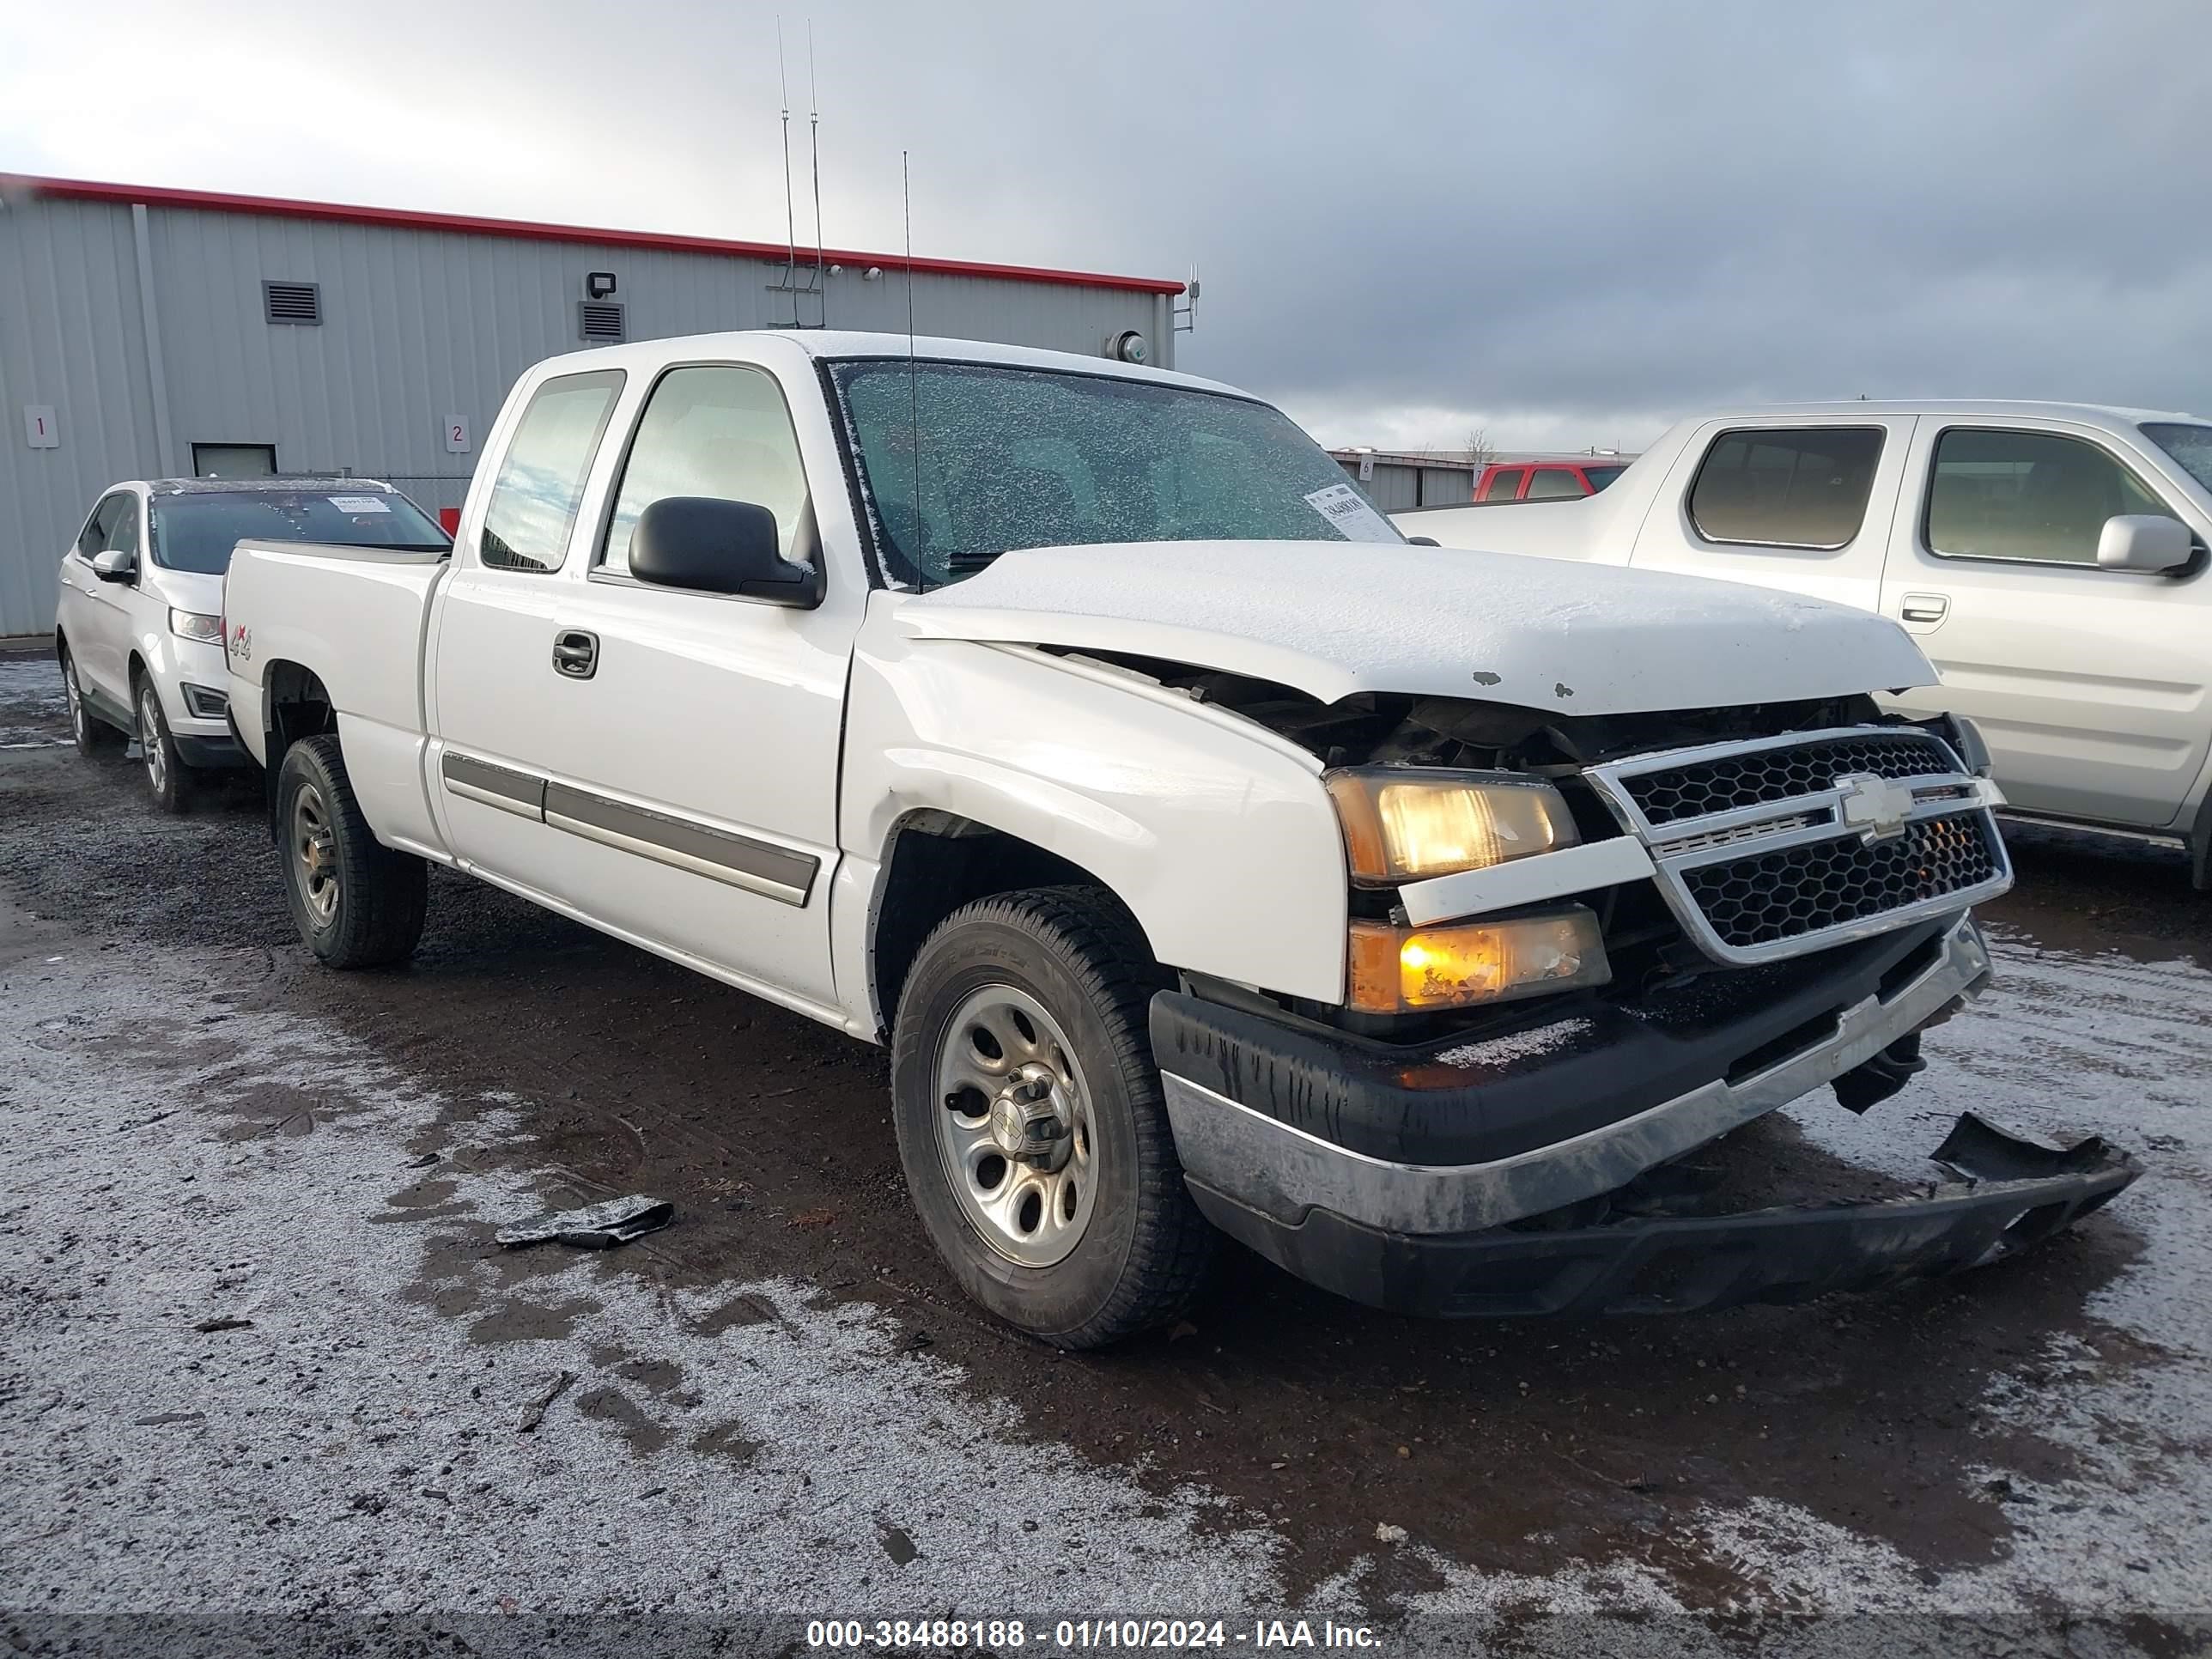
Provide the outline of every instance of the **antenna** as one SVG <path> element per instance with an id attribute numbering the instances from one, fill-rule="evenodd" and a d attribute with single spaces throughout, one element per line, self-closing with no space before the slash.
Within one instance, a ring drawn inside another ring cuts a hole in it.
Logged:
<path id="1" fill-rule="evenodd" d="M 783 40 L 779 13 L 776 18 L 776 32 L 779 66 L 779 82 L 782 104 L 781 114 L 782 138 L 784 181 L 786 186 L 787 239 L 787 289 L 793 284 L 795 270 L 795 216 L 792 187 L 789 133 L 790 114 Z M 794 300 L 793 325 L 797 323 L 796 301 Z"/>
<path id="2" fill-rule="evenodd" d="M 921 448 L 918 412 L 918 385 L 914 305 L 909 168 L 908 151 L 902 150 L 902 189 L 905 243 L 905 278 L 909 349 L 909 408 L 912 460 L 914 559 L 919 585 L 926 590 L 927 571 L 921 560 Z"/>
<path id="3" fill-rule="evenodd" d="M 823 287 L 823 236 L 822 222 L 818 136 L 819 117 L 811 20 L 810 16 L 807 29 L 810 90 L 810 129 L 813 192 L 817 235 L 817 258 L 814 285 L 822 294 L 822 326 L 827 328 L 826 290 Z"/>

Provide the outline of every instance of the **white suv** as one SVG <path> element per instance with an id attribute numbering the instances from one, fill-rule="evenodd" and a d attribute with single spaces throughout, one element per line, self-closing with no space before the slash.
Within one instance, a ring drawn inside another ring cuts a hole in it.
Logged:
<path id="1" fill-rule="evenodd" d="M 87 755 L 136 737 L 157 803 L 167 811 L 188 810 L 198 770 L 249 764 L 228 720 L 221 611 L 223 580 L 234 544 L 244 538 L 416 549 L 447 545 L 445 532 L 405 495 L 370 478 L 294 478 L 130 481 L 113 485 L 97 502 L 61 567 L 56 632 L 74 733 Z"/>

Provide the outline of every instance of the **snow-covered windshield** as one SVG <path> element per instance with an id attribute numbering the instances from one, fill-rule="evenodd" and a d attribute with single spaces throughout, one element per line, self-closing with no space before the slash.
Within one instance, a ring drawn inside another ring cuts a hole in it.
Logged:
<path id="1" fill-rule="evenodd" d="M 1245 398 L 1123 377 L 944 362 L 867 359 L 830 364 L 889 582 L 898 587 L 933 587 L 970 575 L 1009 550 L 1060 545 L 1224 539 L 1403 542 L 1327 453 L 1278 410 Z"/>
<path id="2" fill-rule="evenodd" d="M 2212 425 L 2182 422 L 2153 422 L 2142 425 L 2144 434 L 2183 466 L 2206 490 L 2212 490 Z"/>

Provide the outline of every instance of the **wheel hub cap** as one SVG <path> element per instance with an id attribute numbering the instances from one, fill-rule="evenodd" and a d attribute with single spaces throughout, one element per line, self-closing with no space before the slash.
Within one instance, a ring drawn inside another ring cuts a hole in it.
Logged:
<path id="1" fill-rule="evenodd" d="M 1041 1170 L 1055 1170 L 1063 1165 L 1071 1151 L 1071 1127 L 1059 1080 L 1047 1066 L 1034 1062 L 1024 1065 L 994 1101 L 990 1116 L 990 1135 L 994 1145 L 1007 1158 Z"/>

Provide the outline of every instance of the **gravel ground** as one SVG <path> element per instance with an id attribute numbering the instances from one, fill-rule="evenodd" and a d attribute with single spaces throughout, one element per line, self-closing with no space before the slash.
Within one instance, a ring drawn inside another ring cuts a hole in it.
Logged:
<path id="1" fill-rule="evenodd" d="M 12 1156 L 0 1273 L 0 1623 L 19 1648 L 243 1651 L 252 1630 L 414 1650 L 552 1651 L 600 1614 L 641 1616 L 672 1642 L 730 1624 L 721 1651 L 804 1639 L 778 1619 L 977 1616 L 1203 1615 L 1245 1647 L 1276 1617 L 1373 1627 L 1385 1650 L 2133 1653 L 2206 1651 L 2212 1414 L 2212 902 L 2188 894 L 2173 858 L 2103 856 L 2060 836 L 2022 839 L 2023 890 L 1993 912 L 2000 988 L 1933 1036 L 1929 1073 L 1863 1120 L 1813 1101 L 1753 1127 L 1737 1153 L 1765 1165 L 1912 1176 L 1954 1114 L 1969 1107 L 2054 1139 L 2100 1132 L 2142 1152 L 2152 1171 L 2112 1207 L 2033 1256 L 1955 1280 L 1856 1299 L 1676 1321 L 1506 1326 L 1401 1322 L 1334 1302 L 1239 1255 L 1188 1326 L 1106 1358 L 1055 1357 L 988 1325 L 939 1273 L 906 1207 L 884 1110 L 880 1054 L 459 878 L 437 878 L 424 952 L 404 973 L 338 977 L 309 967 L 284 915 L 252 786 L 240 778 L 187 820 L 156 819 L 131 762 L 75 755 L 50 662 L 0 658 L 0 1109 Z M 643 1188 L 678 1204 L 675 1226 L 607 1255 L 493 1246 L 497 1224 L 537 1210 Z M 307 1625 L 222 1624 L 243 1613 L 294 1614 Z M 534 1429 L 519 1420 L 565 1376 Z M 182 1627 L 116 1614 L 204 1615 Z"/>

